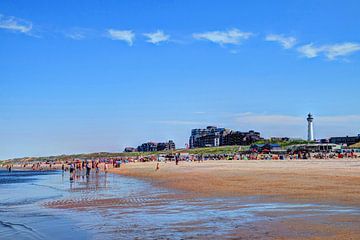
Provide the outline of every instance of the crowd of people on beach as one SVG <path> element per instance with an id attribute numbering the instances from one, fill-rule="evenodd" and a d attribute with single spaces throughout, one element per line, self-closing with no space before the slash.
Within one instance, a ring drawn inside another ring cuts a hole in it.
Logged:
<path id="1" fill-rule="evenodd" d="M 77 172 L 84 172 L 86 176 L 90 175 L 91 171 L 98 173 L 101 171 L 108 172 L 109 168 L 120 168 L 128 163 L 141 162 L 155 162 L 162 163 L 173 162 L 177 165 L 181 162 L 195 162 L 200 163 L 206 161 L 213 160 L 294 160 L 317 159 L 331 159 L 358 158 L 357 154 L 353 151 L 348 151 L 344 152 L 322 152 L 312 153 L 306 152 L 280 153 L 268 153 L 248 152 L 242 153 L 242 152 L 231 154 L 191 154 L 185 153 L 165 154 L 136 156 L 126 156 L 106 158 L 86 159 L 70 159 L 58 161 L 54 161 L 30 163 L 23 163 L 15 167 L 29 169 L 36 171 L 49 170 L 54 170 L 59 169 L 59 164 L 63 172 L 69 171 L 71 175 Z M 13 164 L 7 164 L 5 167 L 10 173 L 14 167 Z M 155 170 L 159 170 L 161 165 L 157 164 Z"/>

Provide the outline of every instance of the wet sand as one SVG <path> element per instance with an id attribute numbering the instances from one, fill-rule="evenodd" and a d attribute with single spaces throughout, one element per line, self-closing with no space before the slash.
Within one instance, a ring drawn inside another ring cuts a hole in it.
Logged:
<path id="1" fill-rule="evenodd" d="M 305 160 L 267 161 L 254 160 L 228 161 L 182 162 L 177 166 L 172 162 L 164 163 L 160 163 L 160 170 L 155 171 L 156 162 L 144 163 L 133 163 L 119 169 L 112 169 L 111 172 L 124 175 L 143 179 L 149 181 L 158 186 L 179 190 L 199 196 L 206 197 L 263 196 L 274 201 L 297 202 L 323 203 L 360 206 L 360 159 L 339 159 L 334 160 Z"/>
<path id="2" fill-rule="evenodd" d="M 287 212 L 288 216 L 298 216 L 296 217 L 286 217 L 283 212 L 273 211 L 265 211 L 259 214 L 269 220 L 259 221 L 249 225 L 239 225 L 229 234 L 225 235 L 226 238 L 247 239 L 360 239 L 360 221 L 358 215 L 354 215 L 350 212 L 345 212 L 338 211 L 333 215 L 325 212 L 333 210 L 336 205 L 351 207 L 358 210 L 360 206 L 360 160 L 348 159 L 341 160 L 309 160 L 275 161 L 207 161 L 199 163 L 195 162 L 182 162 L 177 166 L 172 162 L 160 163 L 160 170 L 155 171 L 156 163 L 140 163 L 128 164 L 124 168 L 111 170 L 112 172 L 145 180 L 157 186 L 178 190 L 192 197 L 207 197 L 214 198 L 256 196 L 251 202 L 281 202 L 322 204 L 324 213 L 318 209 L 292 209 Z M 316 211 L 320 214 L 307 215 Z"/>

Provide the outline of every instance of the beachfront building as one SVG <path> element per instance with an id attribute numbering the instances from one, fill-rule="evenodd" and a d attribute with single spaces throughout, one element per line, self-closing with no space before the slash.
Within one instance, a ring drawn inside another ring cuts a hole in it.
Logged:
<path id="1" fill-rule="evenodd" d="M 349 146 L 357 143 L 360 142 L 360 134 L 357 135 L 359 136 L 353 136 L 337 137 L 331 137 L 329 140 L 329 142 L 335 144 L 339 144 Z"/>
<path id="2" fill-rule="evenodd" d="M 157 145 L 157 151 L 164 151 L 175 150 L 175 143 L 171 140 L 167 141 L 169 142 L 159 143 Z"/>
<path id="3" fill-rule="evenodd" d="M 190 148 L 207 147 L 211 147 L 220 146 L 220 136 L 227 130 L 224 128 L 218 128 L 214 126 L 209 126 L 204 129 L 192 129 L 191 134 L 189 141 Z"/>
<path id="4" fill-rule="evenodd" d="M 222 145 L 226 146 L 227 145 L 249 145 L 255 142 L 263 139 L 261 137 L 259 132 L 256 132 L 252 130 L 248 131 L 250 132 L 231 131 L 227 134 L 223 136 L 222 141 Z"/>
<path id="5" fill-rule="evenodd" d="M 220 128 L 213 126 L 209 126 L 204 129 L 192 129 L 190 138 L 189 139 L 189 144 L 190 148 L 209 147 L 223 146 L 230 145 L 248 145 L 262 139 L 259 132 L 252 131 L 246 132 L 235 131 L 228 129 L 224 128 Z"/>
<path id="6" fill-rule="evenodd" d="M 154 142 L 148 142 L 144 143 L 137 147 L 137 151 L 140 152 L 147 152 L 164 151 L 175 150 L 175 143 L 171 140 L 167 141 L 169 142 L 162 142 L 158 143 Z"/>
<path id="7" fill-rule="evenodd" d="M 137 151 L 140 152 L 152 152 L 157 151 L 157 143 L 153 142 L 147 142 L 145 143 L 144 143 L 137 147 Z"/>

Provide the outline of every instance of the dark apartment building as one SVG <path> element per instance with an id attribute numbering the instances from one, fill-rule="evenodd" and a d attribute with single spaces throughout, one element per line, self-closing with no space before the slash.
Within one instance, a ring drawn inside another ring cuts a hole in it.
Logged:
<path id="1" fill-rule="evenodd" d="M 157 145 L 157 151 L 162 151 L 175 150 L 175 143 L 171 140 L 167 141 L 169 142 L 159 143 Z"/>
<path id="2" fill-rule="evenodd" d="M 175 143 L 171 140 L 167 141 L 169 142 L 163 142 L 159 143 L 151 142 L 144 143 L 141 145 L 137 147 L 137 151 L 142 152 L 149 152 L 160 151 L 175 150 Z"/>
<path id="3" fill-rule="evenodd" d="M 209 126 L 204 129 L 194 129 L 191 131 L 191 135 L 189 140 L 189 144 L 190 148 L 207 147 L 221 146 L 232 145 L 248 145 L 262 139 L 259 132 L 252 131 L 246 132 L 234 131 L 224 128 L 218 128 L 214 126 Z"/>
<path id="4" fill-rule="evenodd" d="M 251 131 L 248 132 L 232 131 L 224 136 L 223 137 L 222 144 L 220 145 L 249 145 L 257 141 L 262 140 L 262 139 L 259 132 L 256 132 L 251 130 Z"/>
<path id="5" fill-rule="evenodd" d="M 153 142 L 146 142 L 148 143 L 144 143 L 137 147 L 137 151 L 142 152 L 150 152 L 157 151 L 157 143 Z"/>

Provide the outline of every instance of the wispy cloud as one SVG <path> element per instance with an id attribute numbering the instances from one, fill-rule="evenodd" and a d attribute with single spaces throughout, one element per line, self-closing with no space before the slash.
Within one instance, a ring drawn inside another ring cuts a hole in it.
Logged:
<path id="1" fill-rule="evenodd" d="M 7 17 L 5 16 L 0 14 L 0 27 L 1 29 L 5 29 L 11 31 L 18 32 L 26 34 L 30 34 L 30 33 L 32 29 L 32 23 L 28 21 L 14 17 L 10 16 L 11 17 Z"/>
<path id="2" fill-rule="evenodd" d="M 124 30 L 108 29 L 107 31 L 108 35 L 112 40 L 116 40 L 123 41 L 127 42 L 129 46 L 132 46 L 135 38 L 135 35 L 133 31 L 129 30 Z"/>
<path id="3" fill-rule="evenodd" d="M 147 33 L 142 34 L 147 37 L 147 42 L 158 45 L 159 43 L 168 41 L 170 38 L 170 36 L 165 34 L 163 31 L 159 30 L 155 31 L 157 32 Z"/>
<path id="4" fill-rule="evenodd" d="M 201 114 L 206 114 L 206 112 L 204 111 L 198 111 L 194 112 L 194 114 L 203 115 Z"/>
<path id="5" fill-rule="evenodd" d="M 164 124 L 173 125 L 207 125 L 207 123 L 203 122 L 196 121 L 192 121 L 176 120 L 162 120 L 160 121 L 155 121 L 154 123 Z"/>
<path id="6" fill-rule="evenodd" d="M 247 113 L 242 114 L 237 114 L 234 120 L 238 123 L 247 124 L 251 123 L 254 124 L 266 124 L 270 125 L 274 124 L 281 125 L 304 125 L 306 122 L 306 115 L 302 116 L 284 115 L 274 115 Z M 332 124 L 334 125 L 339 124 L 356 123 L 360 123 L 360 115 L 335 115 L 331 116 L 315 116 L 315 121 L 319 124 Z"/>
<path id="7" fill-rule="evenodd" d="M 82 29 L 70 29 L 72 30 L 68 30 L 64 32 L 65 37 L 75 40 L 82 40 L 86 38 L 86 30 Z"/>
<path id="8" fill-rule="evenodd" d="M 344 57 L 349 55 L 357 51 L 360 51 L 360 44 L 358 43 L 346 42 L 345 43 L 326 45 L 322 45 L 316 46 L 312 43 L 299 47 L 298 50 L 302 55 L 308 58 L 313 58 L 317 57 L 321 54 L 322 54 L 329 60 L 335 60 L 339 57 Z"/>
<path id="9" fill-rule="evenodd" d="M 254 129 L 260 131 L 267 137 L 276 136 L 306 137 L 307 131 L 306 132 L 307 126 L 306 114 L 303 116 L 275 114 L 265 114 L 246 113 L 233 116 L 233 122 L 235 127 L 246 129 Z M 317 138 L 334 136 L 348 134 L 359 134 L 353 130 L 360 128 L 360 115 L 353 114 L 355 115 L 350 115 L 314 116 L 315 132 Z"/>
<path id="10" fill-rule="evenodd" d="M 303 124 L 304 120 L 304 118 L 296 116 L 286 115 L 259 115 L 250 113 L 246 113 L 242 115 L 241 114 L 236 117 L 235 120 L 237 123 L 244 124 L 250 124 L 248 123 L 255 124 L 263 124 L 270 125 L 277 124 L 292 125 L 296 125 Z"/>
<path id="11" fill-rule="evenodd" d="M 234 45 L 242 43 L 240 42 L 249 38 L 254 34 L 250 32 L 243 32 L 238 29 L 235 28 L 227 31 L 211 31 L 200 33 L 195 33 L 192 35 L 194 39 L 201 40 L 207 40 L 220 45 L 230 44 L 234 44 Z"/>
<path id="12" fill-rule="evenodd" d="M 287 37 L 283 35 L 275 34 L 270 34 L 265 37 L 266 42 L 267 41 L 269 41 L 278 42 L 283 48 L 288 49 L 292 48 L 296 43 L 297 42 L 296 38 L 292 37 Z"/>
<path id="13" fill-rule="evenodd" d="M 312 58 L 317 57 L 319 53 L 323 51 L 322 48 L 323 47 L 316 47 L 312 44 L 306 44 L 308 45 L 304 45 L 298 48 L 298 51 L 304 56 L 308 58 Z"/>

